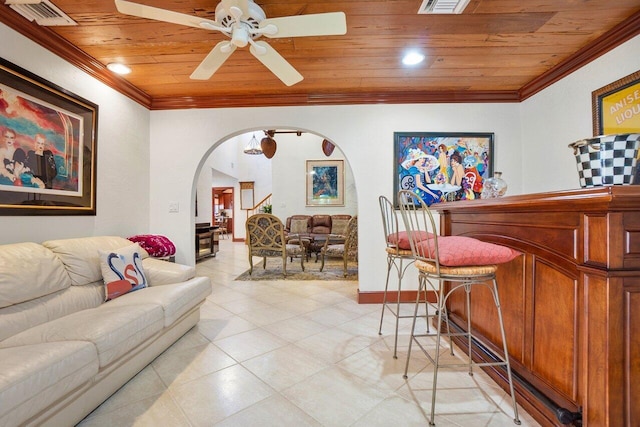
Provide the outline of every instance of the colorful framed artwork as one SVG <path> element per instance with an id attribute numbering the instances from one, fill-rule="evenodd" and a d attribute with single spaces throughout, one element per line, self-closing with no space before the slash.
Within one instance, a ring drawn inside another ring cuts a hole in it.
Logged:
<path id="1" fill-rule="evenodd" d="M 432 132 L 395 132 L 394 137 L 394 205 L 398 207 L 397 193 L 401 190 L 414 191 L 429 205 L 446 201 L 470 200 L 480 198 L 485 180 L 493 175 L 493 157 L 494 133 L 454 133 Z"/>
<path id="2" fill-rule="evenodd" d="M 594 136 L 615 134 L 634 133 L 640 132 L 640 70 L 597 90 L 592 92 L 593 128 L 593 132 Z"/>
<path id="3" fill-rule="evenodd" d="M 0 215 L 96 215 L 96 167 L 98 106 L 0 58 L 0 143 Z"/>
<path id="4" fill-rule="evenodd" d="M 306 206 L 344 206 L 344 160 L 307 160 L 306 165 Z"/>

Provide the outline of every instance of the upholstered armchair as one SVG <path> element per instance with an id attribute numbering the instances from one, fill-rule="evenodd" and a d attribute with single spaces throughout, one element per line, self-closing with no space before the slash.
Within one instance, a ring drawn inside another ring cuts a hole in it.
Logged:
<path id="1" fill-rule="evenodd" d="M 358 250 L 358 237 L 357 216 L 353 216 L 349 221 L 347 225 L 346 232 L 344 236 L 331 235 L 327 236 L 325 243 L 321 251 L 321 263 L 320 272 L 324 269 L 325 257 L 338 257 L 343 259 L 343 267 L 344 277 L 347 277 L 348 268 L 348 260 L 357 260 Z M 342 238 L 344 239 L 342 243 L 336 243 L 338 238 Z"/>
<path id="2" fill-rule="evenodd" d="M 300 238 L 296 244 L 287 244 L 284 233 L 284 226 L 278 217 L 270 214 L 257 214 L 248 218 L 246 222 L 246 234 L 248 241 L 248 254 L 250 266 L 249 273 L 251 276 L 253 269 L 253 256 L 263 257 L 263 269 L 266 269 L 266 257 L 282 258 L 283 274 L 286 277 L 286 269 L 287 257 L 300 257 L 302 270 L 304 271 L 304 260 L 306 252 Z"/>

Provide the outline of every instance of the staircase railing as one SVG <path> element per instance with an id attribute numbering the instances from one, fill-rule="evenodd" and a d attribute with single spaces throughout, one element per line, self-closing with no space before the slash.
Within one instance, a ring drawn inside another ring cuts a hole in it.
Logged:
<path id="1" fill-rule="evenodd" d="M 270 193 L 253 207 L 252 208 L 247 210 L 247 218 L 251 217 L 250 216 L 255 214 L 264 212 L 264 207 L 268 205 L 270 206 L 271 204 L 271 200 L 272 194 Z"/>

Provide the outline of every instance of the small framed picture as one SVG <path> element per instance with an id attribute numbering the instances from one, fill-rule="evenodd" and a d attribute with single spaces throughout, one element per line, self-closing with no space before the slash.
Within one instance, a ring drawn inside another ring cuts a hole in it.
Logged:
<path id="1" fill-rule="evenodd" d="M 344 206 L 344 160 L 307 160 L 306 165 L 306 206 Z"/>
<path id="2" fill-rule="evenodd" d="M 640 133 L 640 114 L 637 113 L 640 109 L 640 70 L 597 90 L 592 92 L 593 128 L 593 136 L 632 133 Z"/>

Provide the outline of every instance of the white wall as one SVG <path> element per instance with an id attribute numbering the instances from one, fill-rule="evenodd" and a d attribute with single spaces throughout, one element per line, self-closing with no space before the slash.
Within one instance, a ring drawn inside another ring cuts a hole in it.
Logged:
<path id="1" fill-rule="evenodd" d="M 180 214 L 168 214 L 169 201 L 179 201 L 181 205 L 192 206 L 194 184 L 201 165 L 215 146 L 231 137 L 254 129 L 285 128 L 308 130 L 334 142 L 343 152 L 352 169 L 356 188 L 360 223 L 367 226 L 360 226 L 360 290 L 380 290 L 385 272 L 385 257 L 382 249 L 381 223 L 377 198 L 381 194 L 393 197 L 393 132 L 398 131 L 433 131 L 496 132 L 495 164 L 510 184 L 510 195 L 521 191 L 520 159 L 521 155 L 519 112 L 517 104 L 422 104 L 417 105 L 379 105 L 252 108 L 157 111 L 151 112 L 151 138 L 154 148 L 151 154 L 151 175 L 158 177 L 151 183 L 151 228 L 170 237 L 178 246 L 178 261 L 193 262 L 193 216 L 181 210 Z M 175 151 L 173 142 L 179 135 L 186 144 L 181 150 Z M 169 169 L 182 172 L 174 174 L 160 174 Z"/>
<path id="2" fill-rule="evenodd" d="M 295 134 L 279 134 L 275 136 L 279 146 L 277 152 L 273 159 L 273 213 L 279 217 L 284 222 L 287 217 L 296 214 L 312 215 L 317 214 L 349 214 L 353 215 L 357 214 L 358 203 L 354 177 L 349 163 L 338 146 L 328 158 L 322 151 L 322 142 L 324 137 L 311 133 L 303 133 L 300 137 Z M 307 168 L 306 164 L 307 160 L 344 160 L 344 206 L 306 206 L 307 191 L 306 172 Z"/>
<path id="3" fill-rule="evenodd" d="M 0 243 L 31 241 L 40 242 L 51 239 L 97 235 L 117 235 L 126 236 L 151 232 L 149 228 L 149 194 L 150 179 L 149 156 L 149 111 L 145 108 L 103 84 L 2 24 L 0 24 L 0 56 L 7 60 L 92 102 L 99 106 L 97 147 L 97 216 L 35 216 L 0 217 L 1 230 Z"/>
<path id="4" fill-rule="evenodd" d="M 195 223 L 204 223 L 202 222 L 211 223 L 212 221 L 212 192 L 211 190 L 214 171 L 208 163 L 203 166 L 203 167 L 198 178 L 197 187 L 197 214 L 195 217 Z"/>
<path id="5" fill-rule="evenodd" d="M 198 180 L 198 215 L 195 222 L 212 222 L 211 187 L 234 187 L 234 228 L 233 234 L 235 239 L 243 239 L 245 235 L 244 222 L 247 212 L 241 209 L 239 181 L 254 181 L 254 198 L 255 204 L 272 192 L 272 161 L 262 156 L 255 156 L 245 155 L 242 151 L 249 141 L 254 133 L 259 141 L 263 132 L 250 132 L 245 134 L 233 137 L 220 144 L 210 154 L 201 170 Z"/>
<path id="6" fill-rule="evenodd" d="M 580 187 L 573 150 L 567 146 L 571 143 L 593 135 L 592 116 L 592 92 L 640 69 L 640 35 L 630 41 L 588 64 L 557 83 L 521 103 L 522 143 L 522 180 L 524 193 L 531 193 L 570 189 L 575 189 Z M 509 175 L 504 176 L 509 181 Z"/>

